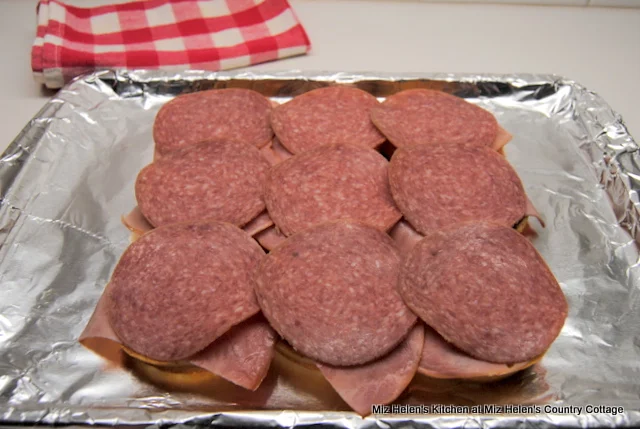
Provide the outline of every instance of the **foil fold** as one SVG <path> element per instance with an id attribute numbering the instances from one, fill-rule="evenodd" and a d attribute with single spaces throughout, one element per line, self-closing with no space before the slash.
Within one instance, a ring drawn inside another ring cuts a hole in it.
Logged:
<path id="1" fill-rule="evenodd" d="M 169 72 L 140 70 L 132 71 L 101 71 L 73 80 L 35 116 L 0 158 L 0 411 L 2 425 L 149 426 L 296 427 L 314 425 L 345 428 L 418 427 L 612 427 L 640 425 L 640 197 L 640 159 L 637 145 L 627 131 L 621 118 L 600 97 L 573 81 L 551 75 L 374 74 L 337 72 L 221 73 L 199 71 Z M 137 172 L 152 159 L 151 123 L 160 106 L 178 94 L 212 88 L 237 87 L 253 89 L 281 102 L 307 90 L 335 83 L 352 85 L 368 91 L 380 99 L 406 88 L 433 88 L 460 95 L 494 113 L 501 125 L 515 137 L 504 149 L 532 201 L 547 222 L 547 228 L 536 227 L 533 242 L 561 284 L 569 302 L 570 314 L 562 333 L 540 364 L 511 378 L 486 385 L 443 380 L 416 379 L 398 401 L 403 404 L 550 404 L 557 406 L 614 405 L 624 407 L 623 413 L 444 414 L 432 413 L 371 416 L 363 419 L 351 412 L 312 373 L 274 374 L 270 386 L 252 397 L 219 381 L 219 393 L 195 389 L 179 391 L 166 388 L 148 368 L 138 368 L 116 351 L 109 361 L 82 347 L 76 340 L 87 322 L 119 256 L 127 246 L 129 233 L 119 221 L 134 205 L 133 185 Z M 307 377 L 311 389 L 298 382 L 299 376 Z"/>

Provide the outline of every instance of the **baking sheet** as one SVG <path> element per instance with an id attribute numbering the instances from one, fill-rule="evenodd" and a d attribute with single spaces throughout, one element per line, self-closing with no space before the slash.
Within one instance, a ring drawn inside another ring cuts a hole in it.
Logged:
<path id="1" fill-rule="evenodd" d="M 133 71 L 101 71 L 74 81 L 43 108 L 0 159 L 0 420 L 3 424 L 128 425 L 170 426 L 184 423 L 205 425 L 290 427 L 317 424 L 340 427 L 405 426 L 410 422 L 428 427 L 508 427 L 520 424 L 535 427 L 588 427 L 640 425 L 640 270 L 638 246 L 640 239 L 640 166 L 637 147 L 621 120 L 600 97 L 576 83 L 556 76 L 414 75 L 285 72 L 277 74 Z M 197 386 L 177 391 L 161 383 L 150 368 L 139 367 L 116 354 L 111 363 L 82 347 L 76 340 L 89 318 L 119 256 L 128 245 L 129 235 L 119 218 L 135 205 L 133 186 L 137 172 L 152 159 L 152 122 L 159 107 L 177 94 L 211 88 L 234 87 L 251 88 L 280 101 L 317 87 L 336 83 L 354 85 L 381 98 L 407 88 L 435 88 L 459 95 L 493 112 L 501 125 L 515 136 L 506 149 L 507 157 L 522 178 L 526 191 L 546 221 L 546 229 L 535 226 L 537 236 L 531 238 L 562 285 L 571 311 L 562 333 L 540 364 L 507 380 L 486 384 L 431 380 L 417 377 L 398 403 L 429 406 L 363 419 L 352 413 L 323 380 L 301 366 L 295 370 L 280 356 L 261 390 L 251 396 L 218 379 L 207 387 Z M 539 408 L 515 409 L 468 408 L 446 409 L 437 405 L 472 406 L 478 404 L 524 404 Z M 585 405 L 618 407 L 591 414 L 568 407 Z"/>

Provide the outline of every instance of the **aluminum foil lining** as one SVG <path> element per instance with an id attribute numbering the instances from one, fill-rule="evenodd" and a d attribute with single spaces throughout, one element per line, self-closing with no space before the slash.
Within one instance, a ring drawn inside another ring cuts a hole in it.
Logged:
<path id="1" fill-rule="evenodd" d="M 638 246 L 640 239 L 640 161 L 638 147 L 615 112 L 600 97 L 572 81 L 555 76 L 527 75 L 399 75 L 287 72 L 277 74 L 133 71 L 101 71 L 76 80 L 59 92 L 25 128 L 0 159 L 0 423 L 7 425 L 34 425 L 177 426 L 181 425 L 293 427 L 315 425 L 342 427 L 405 427 L 411 424 L 426 427 L 591 427 L 640 425 L 640 270 Z M 486 384 L 415 379 L 398 403 L 426 407 L 398 409 L 399 413 L 359 418 L 310 374 L 275 375 L 269 388 L 253 396 L 218 381 L 219 390 L 170 389 L 129 362 L 106 360 L 81 346 L 76 340 L 88 320 L 118 258 L 130 240 L 119 219 L 135 205 L 133 186 L 137 172 L 152 159 L 152 122 L 159 107 L 177 94 L 211 88 L 236 87 L 251 88 L 281 102 L 310 89 L 334 83 L 347 84 L 369 91 L 381 99 L 402 89 L 425 87 L 443 90 L 463 97 L 493 112 L 499 121 L 515 138 L 506 148 L 507 157 L 518 172 L 533 203 L 547 222 L 546 229 L 535 223 L 537 235 L 532 239 L 559 281 L 569 301 L 570 314 L 562 333 L 540 364 L 507 380 Z M 528 404 L 535 408 L 517 409 L 471 408 L 479 404 Z M 461 408 L 441 408 L 437 405 L 457 405 Z"/>

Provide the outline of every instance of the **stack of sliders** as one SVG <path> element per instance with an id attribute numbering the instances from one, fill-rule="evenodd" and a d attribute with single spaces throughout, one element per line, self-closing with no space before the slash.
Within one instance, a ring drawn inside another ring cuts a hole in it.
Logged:
<path id="1" fill-rule="evenodd" d="M 160 368 L 197 367 L 251 391 L 259 388 L 276 353 L 284 354 L 292 364 L 314 365 L 354 412 L 367 416 L 373 404 L 390 404 L 400 396 L 417 373 L 436 378 L 494 380 L 520 371 L 539 361 L 560 332 L 567 315 L 567 302 L 557 281 L 531 243 L 519 232 L 530 215 L 538 217 L 518 176 L 501 152 L 511 136 L 500 127 L 492 114 L 455 96 L 421 88 L 396 93 L 381 103 L 369 93 L 347 86 L 329 86 L 300 95 L 276 107 L 259 93 L 244 89 L 219 89 L 180 95 L 162 107 L 154 122 L 155 160 L 139 172 L 134 189 L 138 206 L 123 219 L 134 240 L 119 261 L 91 319 L 80 339 L 86 346 L 101 338 L 116 342 L 133 358 Z M 388 161 L 380 152 L 383 146 L 393 147 Z"/>

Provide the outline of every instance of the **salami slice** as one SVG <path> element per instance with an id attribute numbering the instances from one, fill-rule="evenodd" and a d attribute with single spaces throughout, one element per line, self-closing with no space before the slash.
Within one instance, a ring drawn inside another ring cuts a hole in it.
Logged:
<path id="1" fill-rule="evenodd" d="M 216 144 L 200 143 L 169 154 L 142 169 L 137 178 L 135 186 L 136 199 L 143 214 L 153 226 L 160 226 L 172 223 L 202 220 L 213 220 L 231 223 L 238 226 L 243 226 L 263 211 L 265 207 L 262 196 L 262 188 L 270 166 L 257 149 L 244 143 L 220 142 Z"/>
<path id="2" fill-rule="evenodd" d="M 250 390 L 256 390 L 266 376 L 275 352 L 276 335 L 264 318 L 260 316 L 255 316 L 234 327 L 213 343 L 190 359 L 191 363 L 209 371 L 237 385 Z"/>
<path id="3" fill-rule="evenodd" d="M 432 328 L 425 326 L 424 333 L 424 346 L 419 365 L 418 372 L 429 377 L 443 379 L 472 379 L 476 381 L 495 381 L 527 368 L 535 364 L 539 358 L 524 362 L 511 365 L 492 363 L 476 359 L 461 351 L 446 341 Z"/>
<path id="4" fill-rule="evenodd" d="M 423 346 L 423 329 L 422 324 L 417 324 L 402 343 L 387 355 L 370 363 L 349 367 L 340 367 L 318 364 L 318 368 L 336 391 L 354 411 L 363 416 L 371 414 L 373 404 L 387 405 L 398 398 L 414 377 L 421 357 Z"/>
<path id="5" fill-rule="evenodd" d="M 271 123 L 274 131 L 283 146 L 291 152 L 295 154 L 314 149 L 323 145 L 342 143 L 354 144 L 372 148 L 378 146 L 386 139 L 376 128 L 371 121 L 369 113 L 372 108 L 379 105 L 377 99 L 369 93 L 355 88 L 343 86 L 334 86 L 313 90 L 298 96 L 290 101 L 275 108 L 271 115 Z"/>
<path id="6" fill-rule="evenodd" d="M 321 225 L 290 237 L 267 256 L 261 266 L 256 277 L 256 293 L 260 307 L 274 329 L 299 352 L 322 363 L 340 366 L 363 364 L 382 356 L 399 344 L 417 319 L 402 301 L 396 289 L 400 257 L 389 236 L 376 229 L 362 224 L 340 221 Z"/>
<path id="7" fill-rule="evenodd" d="M 474 357 L 489 362 L 510 364 L 529 361 L 546 351 L 560 332 L 567 314 L 567 302 L 557 281 L 531 243 L 514 229 L 487 223 L 470 223 L 444 229 L 427 236 L 415 246 L 403 265 L 398 285 L 400 293 L 407 304 L 417 315 L 453 345 Z"/>
<path id="8" fill-rule="evenodd" d="M 523 186 L 517 174 L 506 160 L 496 152 L 490 149 L 472 144 L 434 144 L 410 146 L 398 149 L 391 160 L 389 170 L 389 180 L 393 198 L 405 217 L 418 232 L 425 234 L 446 226 L 467 221 L 489 221 L 508 226 L 514 226 L 525 214 L 526 198 Z"/>
<path id="9" fill-rule="evenodd" d="M 174 150 L 205 141 L 222 140 L 248 144 L 259 147 L 266 145 L 273 137 L 269 119 L 272 108 L 270 100 L 252 90 L 234 88 L 202 91 L 179 96 L 164 105 L 156 116 L 153 128 L 153 136 L 155 143 L 156 154 L 161 157 Z"/>
<path id="10" fill-rule="evenodd" d="M 327 221 L 346 219 L 360 221 L 384 231 L 389 229 L 400 219 L 401 215 L 394 202 L 389 189 L 388 176 L 388 162 L 374 150 L 353 145 L 337 144 L 322 147 L 312 151 L 297 155 L 272 168 L 265 186 L 265 203 L 274 222 L 286 236 Z"/>
<path id="11" fill-rule="evenodd" d="M 397 93 L 389 97 L 381 104 L 371 109 L 371 119 L 376 126 L 395 146 L 400 147 L 417 144 L 448 143 L 470 143 L 491 148 L 498 134 L 498 125 L 494 116 L 489 112 L 458 97 L 438 91 L 423 89 L 412 89 Z"/>
<path id="12" fill-rule="evenodd" d="M 174 361 L 186 358 L 205 348 L 232 327 L 259 311 L 254 295 L 252 278 L 264 254 L 256 242 L 243 231 L 232 225 L 215 222 L 202 222 L 190 224 L 178 224 L 157 228 L 139 238 L 124 252 L 113 273 L 107 301 L 108 319 L 114 332 L 126 347 L 150 359 L 162 361 Z"/>

